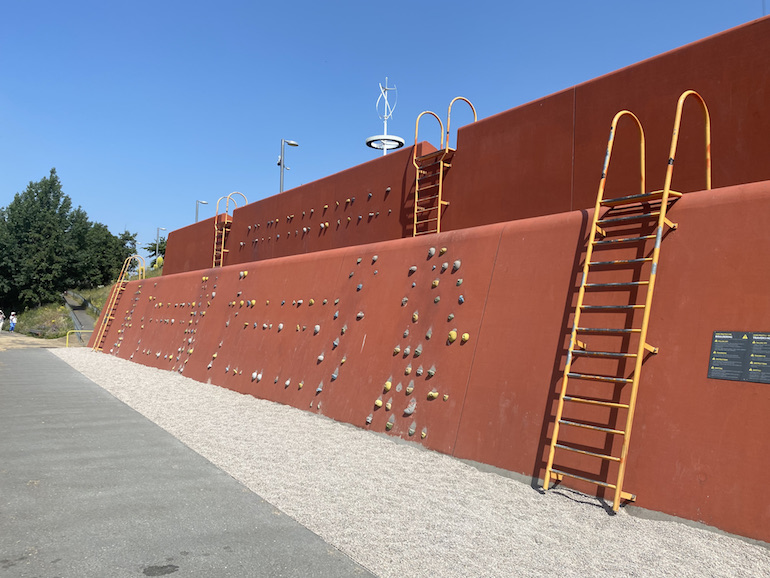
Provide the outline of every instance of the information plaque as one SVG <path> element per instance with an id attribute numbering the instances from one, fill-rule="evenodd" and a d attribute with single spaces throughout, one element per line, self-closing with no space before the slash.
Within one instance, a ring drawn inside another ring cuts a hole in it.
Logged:
<path id="1" fill-rule="evenodd" d="M 708 374 L 707 378 L 770 384 L 770 332 L 751 332 L 715 331 L 713 335 Z"/>

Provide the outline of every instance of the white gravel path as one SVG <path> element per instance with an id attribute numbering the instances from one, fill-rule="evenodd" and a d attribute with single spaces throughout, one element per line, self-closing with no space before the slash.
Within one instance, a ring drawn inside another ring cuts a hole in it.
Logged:
<path id="1" fill-rule="evenodd" d="M 494 473 L 486 473 L 455 459 L 286 406 L 254 398 L 186 378 L 174 372 L 158 370 L 85 349 L 58 349 L 51 352 L 267 500 L 377 575 L 382 577 L 525 576 L 652 576 L 703 577 L 770 576 L 770 548 L 672 521 L 652 521 L 634 517 L 623 511 L 612 517 L 592 499 L 562 489 L 542 495 L 526 484 Z"/>

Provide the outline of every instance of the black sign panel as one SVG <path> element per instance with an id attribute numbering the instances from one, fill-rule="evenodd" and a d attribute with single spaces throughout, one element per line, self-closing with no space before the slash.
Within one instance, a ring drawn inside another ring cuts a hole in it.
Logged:
<path id="1" fill-rule="evenodd" d="M 707 378 L 737 381 L 744 381 L 770 384 L 770 332 L 743 332 L 715 331 L 713 335 L 708 374 Z"/>

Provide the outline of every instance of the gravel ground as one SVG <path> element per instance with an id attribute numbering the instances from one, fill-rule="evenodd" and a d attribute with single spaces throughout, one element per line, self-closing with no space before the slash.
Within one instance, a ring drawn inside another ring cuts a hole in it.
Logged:
<path id="1" fill-rule="evenodd" d="M 486 473 L 453 458 L 298 410 L 185 378 L 174 372 L 154 369 L 85 349 L 58 349 L 51 352 L 117 397 L 378 576 L 386 577 L 521 576 L 725 576 L 770 576 L 770 548 L 672 521 L 653 521 L 634 517 L 623 511 L 612 517 L 593 499 L 563 489 L 541 494 L 528 485 L 494 473 Z"/>

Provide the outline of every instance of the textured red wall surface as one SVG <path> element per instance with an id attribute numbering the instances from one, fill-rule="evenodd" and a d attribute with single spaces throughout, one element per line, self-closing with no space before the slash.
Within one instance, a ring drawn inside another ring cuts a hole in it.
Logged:
<path id="1" fill-rule="evenodd" d="M 163 275 L 169 275 L 189 271 L 208 268 L 212 266 L 213 251 L 215 230 L 214 226 L 215 216 L 169 233 L 163 269 Z"/>
<path id="2" fill-rule="evenodd" d="M 129 284 L 107 337 L 105 351 L 150 366 L 181 372 L 187 376 L 420 443 L 431 449 L 542 478 L 592 210 L 583 210 L 431 235 L 179 274 Z M 637 505 L 702 522 L 735 533 L 770 542 L 770 504 L 760 499 L 770 466 L 762 456 L 770 431 L 770 385 L 707 379 L 712 332 L 716 330 L 770 331 L 770 307 L 767 300 L 770 254 L 770 182 L 686 194 L 668 213 L 680 227 L 664 237 L 648 340 L 661 351 L 644 362 L 625 488 L 638 496 Z M 467 342 L 447 340 L 452 330 L 470 336 Z M 566 480 L 567 484 L 594 494 L 597 488 Z M 592 463 L 578 461 L 573 466 L 590 470 Z"/>

